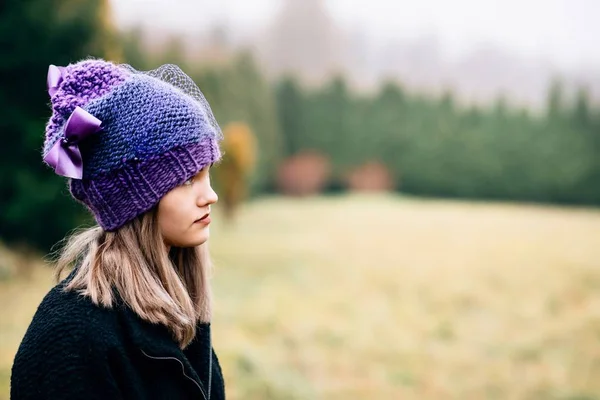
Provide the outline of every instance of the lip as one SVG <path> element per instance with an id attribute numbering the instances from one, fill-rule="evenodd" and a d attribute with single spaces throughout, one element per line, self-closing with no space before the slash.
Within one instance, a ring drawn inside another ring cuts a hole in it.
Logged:
<path id="1" fill-rule="evenodd" d="M 196 223 L 205 224 L 208 225 L 211 221 L 210 214 L 208 213 L 201 218 L 193 222 Z"/>

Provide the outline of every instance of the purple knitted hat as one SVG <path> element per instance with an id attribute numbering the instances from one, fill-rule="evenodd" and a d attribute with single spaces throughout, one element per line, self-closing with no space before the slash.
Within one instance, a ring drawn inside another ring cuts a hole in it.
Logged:
<path id="1" fill-rule="evenodd" d="M 99 224 L 107 231 L 115 230 L 154 207 L 164 195 L 196 174 L 204 167 L 218 161 L 221 156 L 218 143 L 222 137 L 221 131 L 204 96 L 190 78 L 174 65 L 166 65 L 149 72 L 139 72 L 128 66 L 95 59 L 82 61 L 63 67 L 49 66 L 48 85 L 52 106 L 52 115 L 46 127 L 43 155 L 45 161 L 59 174 L 70 178 L 70 191 L 73 197 L 87 206 Z"/>

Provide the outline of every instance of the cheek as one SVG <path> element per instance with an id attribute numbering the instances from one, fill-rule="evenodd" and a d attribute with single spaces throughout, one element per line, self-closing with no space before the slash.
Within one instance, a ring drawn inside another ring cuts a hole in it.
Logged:
<path id="1" fill-rule="evenodd" d="M 162 222 L 160 220 L 159 226 L 161 230 L 161 234 L 167 239 L 168 239 L 172 236 L 177 234 L 179 225 L 176 217 L 173 213 L 168 214 L 163 214 Z"/>
<path id="2" fill-rule="evenodd" d="M 177 196 L 171 196 L 167 195 L 160 201 L 158 209 L 158 224 L 162 234 L 166 240 L 173 239 L 177 239 L 173 237 L 178 235 L 185 230 L 185 213 Z"/>

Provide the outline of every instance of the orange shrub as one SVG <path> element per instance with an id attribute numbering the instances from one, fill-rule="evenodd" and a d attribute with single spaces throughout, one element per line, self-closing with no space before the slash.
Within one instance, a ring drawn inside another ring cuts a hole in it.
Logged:
<path id="1" fill-rule="evenodd" d="M 249 181 L 250 176 L 255 166 L 256 160 L 256 142 L 255 137 L 251 130 L 245 123 L 235 122 L 227 125 L 223 132 L 224 137 L 221 147 L 224 153 L 222 161 L 215 169 L 215 177 L 218 188 L 220 202 L 223 206 L 225 211 L 225 217 L 230 220 L 233 218 L 235 211 L 247 196 Z"/>

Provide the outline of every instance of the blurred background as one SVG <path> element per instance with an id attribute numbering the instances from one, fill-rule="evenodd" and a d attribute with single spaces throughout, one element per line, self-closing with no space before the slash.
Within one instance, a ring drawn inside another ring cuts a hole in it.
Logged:
<path id="1" fill-rule="evenodd" d="M 229 399 L 600 399 L 600 50 L 600 3 L 593 0 L 422 0 L 418 2 L 382 0 L 112 0 L 3 0 L 0 7 L 0 399 L 8 399 L 10 370 L 15 352 L 39 302 L 53 284 L 51 265 L 45 260 L 50 248 L 75 227 L 93 223 L 85 210 L 70 198 L 65 181 L 41 162 L 44 126 L 50 114 L 45 75 L 49 64 L 64 65 L 88 57 L 105 58 L 147 71 L 167 62 L 177 64 L 194 79 L 207 98 L 224 132 L 225 159 L 212 173 L 220 197 L 211 237 L 216 305 L 214 345 L 222 361 Z"/>

